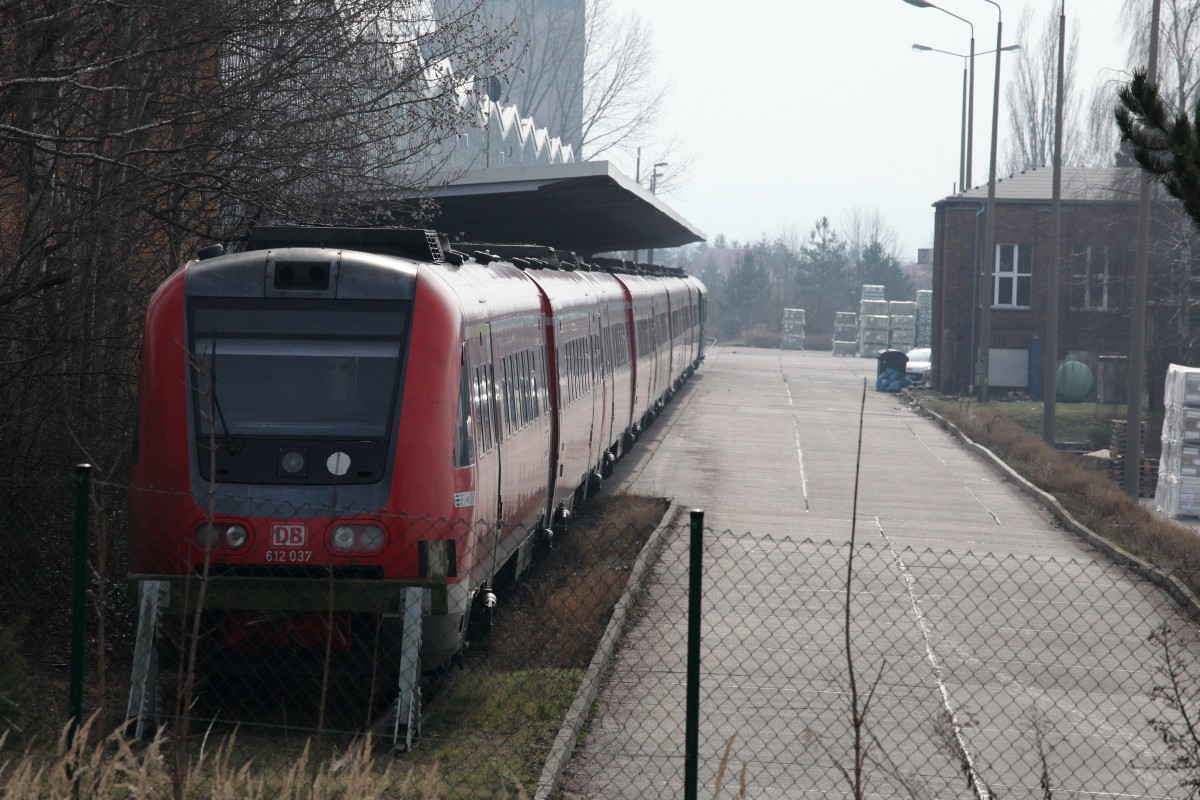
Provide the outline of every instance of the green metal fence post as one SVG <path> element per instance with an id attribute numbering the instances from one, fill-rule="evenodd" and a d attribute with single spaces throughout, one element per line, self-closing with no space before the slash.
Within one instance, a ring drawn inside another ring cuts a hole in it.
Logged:
<path id="1" fill-rule="evenodd" d="M 690 514 L 689 581 L 685 740 L 685 779 L 684 800 L 698 800 L 698 757 L 700 658 L 700 629 L 701 615 L 704 511 L 692 510 Z"/>
<path id="2" fill-rule="evenodd" d="M 90 515 L 90 476 L 92 468 L 90 464 L 81 464 L 76 466 L 76 519 L 74 545 L 74 568 L 71 645 L 71 670 L 68 706 L 69 725 L 68 742 L 72 741 L 82 718 L 83 702 L 84 656 L 86 625 L 86 600 L 88 545 L 88 527 Z"/>

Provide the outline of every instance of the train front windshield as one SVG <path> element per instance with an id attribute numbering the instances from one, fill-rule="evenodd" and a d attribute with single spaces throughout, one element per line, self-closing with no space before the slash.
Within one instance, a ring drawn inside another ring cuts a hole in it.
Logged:
<path id="1" fill-rule="evenodd" d="M 192 304 L 190 317 L 192 372 L 198 434 L 242 437 L 328 438 L 386 440 L 398 396 L 409 310 L 394 303 L 344 302 L 336 304 L 306 301 L 238 301 L 196 298 Z"/>

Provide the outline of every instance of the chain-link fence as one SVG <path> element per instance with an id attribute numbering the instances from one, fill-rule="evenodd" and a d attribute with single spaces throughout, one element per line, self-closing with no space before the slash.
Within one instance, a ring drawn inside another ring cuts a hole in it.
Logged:
<path id="1" fill-rule="evenodd" d="M 874 796 L 1178 797 L 1200 773 L 1200 737 L 1190 725 L 1200 707 L 1200 645 L 1193 625 L 1159 589 L 1108 563 L 910 549 L 889 538 L 885 523 L 862 520 L 852 561 L 847 544 L 704 530 L 698 708 L 688 705 L 689 530 L 682 515 L 657 526 L 666 503 L 626 497 L 589 505 L 568 531 L 531 531 L 512 552 L 451 522 L 377 518 L 338 512 L 304 518 L 298 509 L 255 509 L 196 522 L 162 517 L 178 497 L 133 498 L 123 487 L 100 483 L 91 492 L 84 714 L 100 708 L 110 729 L 132 716 L 165 727 L 194 755 L 214 737 L 237 734 L 237 750 L 264 772 L 285 771 L 302 743 L 315 737 L 341 751 L 368 732 L 389 752 L 415 734 L 396 775 L 425 775 L 427 795 L 448 797 L 530 797 L 645 798 L 685 796 L 689 712 L 696 714 L 699 795 L 763 797 L 851 796 L 856 779 Z M 0 723 L 33 737 L 65 722 L 70 654 L 72 483 L 1 484 L 0 525 L 8 554 L 0 589 Z M 479 592 L 457 591 L 489 560 L 508 566 Z"/>

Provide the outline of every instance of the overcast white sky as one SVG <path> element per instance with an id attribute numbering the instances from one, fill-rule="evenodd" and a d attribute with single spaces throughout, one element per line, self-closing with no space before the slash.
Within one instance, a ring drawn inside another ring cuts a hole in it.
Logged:
<path id="1" fill-rule="evenodd" d="M 936 9 L 920 9 L 899 0 L 614 0 L 614 11 L 636 8 L 651 24 L 658 49 L 658 69 L 674 86 L 662 124 L 662 139 L 674 133 L 693 160 L 684 185 L 664 199 L 712 240 L 719 233 L 744 242 L 795 228 L 804 236 L 823 215 L 839 229 L 851 207 L 878 211 L 897 234 L 902 256 L 915 259 L 916 249 L 932 245 L 933 202 L 951 193 L 959 171 L 962 58 L 911 50 L 914 42 L 962 54 L 969 48 L 970 28 Z M 1066 0 L 1068 25 L 1080 24 L 1078 87 L 1090 93 L 1094 80 L 1124 70 L 1125 44 L 1117 29 L 1121 0 Z M 976 58 L 973 184 L 987 183 L 994 55 Z M 938 5 L 974 23 L 977 53 L 995 48 L 996 7 L 982 0 L 935 0 Z M 1011 44 L 1025 3 L 998 0 L 1004 15 L 1004 45 Z M 1057 0 L 1032 0 L 1036 26 L 1059 7 Z M 1006 74 L 1002 69 L 999 165 L 1003 166 Z M 614 159 L 632 177 L 634 164 Z"/>

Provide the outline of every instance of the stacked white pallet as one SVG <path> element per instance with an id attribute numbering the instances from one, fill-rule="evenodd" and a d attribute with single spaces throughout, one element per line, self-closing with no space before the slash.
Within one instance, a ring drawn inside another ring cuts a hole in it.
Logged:
<path id="1" fill-rule="evenodd" d="M 888 303 L 885 298 L 885 287 L 881 285 L 862 284 L 859 314 L 858 347 L 858 354 L 865 358 L 875 358 L 879 352 L 888 348 Z"/>
<path id="2" fill-rule="evenodd" d="M 872 285 L 864 284 L 862 287 L 860 300 L 865 301 L 880 301 L 885 300 L 885 287 L 882 285 Z"/>
<path id="3" fill-rule="evenodd" d="M 891 349 L 907 352 L 915 346 L 917 304 L 913 301 L 889 301 L 890 332 L 889 343 Z"/>
<path id="4" fill-rule="evenodd" d="M 858 350 L 858 315 L 854 312 L 835 312 L 835 327 L 833 341 L 833 355 L 856 355 Z"/>
<path id="5" fill-rule="evenodd" d="M 860 316 L 858 351 L 860 356 L 867 358 L 876 358 L 880 352 L 889 348 L 890 318 L 885 314 L 865 314 Z"/>
<path id="6" fill-rule="evenodd" d="M 805 309 L 785 308 L 783 312 L 781 347 L 785 349 L 804 350 L 805 323 Z"/>
<path id="7" fill-rule="evenodd" d="M 917 307 L 916 336 L 915 347 L 931 347 L 932 337 L 932 290 L 917 290 Z"/>
<path id="8" fill-rule="evenodd" d="M 916 315 L 894 315 L 890 318 L 889 345 L 891 349 L 906 352 L 915 347 L 916 327 Z"/>
<path id="9" fill-rule="evenodd" d="M 1200 516 L 1200 369 L 1171 364 L 1167 372 L 1164 399 L 1165 411 L 1162 436 L 1162 446 L 1155 502 L 1161 513 L 1174 517 Z"/>

